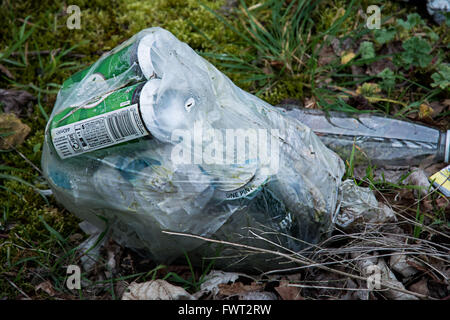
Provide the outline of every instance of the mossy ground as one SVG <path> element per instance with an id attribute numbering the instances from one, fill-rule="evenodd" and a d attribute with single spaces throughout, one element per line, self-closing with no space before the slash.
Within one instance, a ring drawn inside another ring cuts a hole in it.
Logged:
<path id="1" fill-rule="evenodd" d="M 34 30 L 29 38 L 16 50 L 17 54 L 9 58 L 25 65 L 5 64 L 14 76 L 14 81 L 2 75 L 0 79 L 0 88 L 23 88 L 39 98 L 31 115 L 21 120 L 31 127 L 31 133 L 23 144 L 14 151 L 0 153 L 0 164 L 24 170 L 9 172 L 41 189 L 47 188 L 38 171 L 25 161 L 21 154 L 39 168 L 46 119 L 44 114 L 50 115 L 56 96 L 57 86 L 76 71 L 96 61 L 102 53 L 110 50 L 142 29 L 153 26 L 160 26 L 167 29 L 198 52 L 217 52 L 235 55 L 254 50 L 237 35 L 195 0 L 180 1 L 174 0 L 133 1 L 70 1 L 81 8 L 81 30 L 69 30 L 66 26 L 67 15 L 65 1 L 4 1 L 1 8 L 0 33 L 1 51 L 13 45 L 20 33 L 20 27 L 27 21 L 25 31 Z M 60 266 L 70 263 L 70 251 L 74 246 L 71 240 L 59 241 L 58 234 L 64 239 L 81 232 L 78 226 L 79 221 L 57 204 L 52 197 L 48 197 L 48 203 L 35 190 L 17 181 L 2 179 L 0 183 L 10 191 L 0 190 L 0 298 L 5 297 L 11 298 L 23 296 L 11 282 L 31 297 L 48 297 L 43 291 L 35 292 L 35 285 L 46 279 L 64 279 L 64 274 Z M 282 76 L 267 90 L 258 94 L 272 105 L 288 98 L 302 101 L 313 94 L 311 78 L 300 72 Z M 333 22 L 344 14 L 347 1 L 325 1 L 314 14 L 315 32 L 319 33 L 329 29 Z M 224 72 L 242 88 L 254 92 L 258 91 L 254 84 L 242 81 L 242 75 L 225 68 Z M 431 68 L 413 74 L 415 80 L 429 88 Z M 449 35 L 445 28 L 432 25 L 433 29 L 441 40 L 439 44 L 448 44 Z M 355 20 L 349 16 L 341 25 L 339 35 L 354 28 Z M 211 9 L 221 12 L 224 1 L 203 1 Z M 395 2 L 371 1 L 385 4 L 388 12 L 396 12 L 400 5 Z M 356 1 L 359 8 L 366 8 L 369 1 Z M 444 99 L 448 93 L 444 91 L 437 94 L 434 98 Z M 238 21 L 238 14 L 230 14 L 228 20 Z M 347 75 L 341 82 L 351 81 L 351 75 Z M 74 48 L 64 56 L 60 53 L 69 48 Z M 404 98 L 408 105 L 413 102 L 409 96 Z M 325 67 L 322 75 L 333 70 Z M 66 253 L 66 258 L 61 261 L 57 259 Z M 415 11 L 411 6 L 403 11 Z M 448 114 L 442 118 L 448 122 Z"/>

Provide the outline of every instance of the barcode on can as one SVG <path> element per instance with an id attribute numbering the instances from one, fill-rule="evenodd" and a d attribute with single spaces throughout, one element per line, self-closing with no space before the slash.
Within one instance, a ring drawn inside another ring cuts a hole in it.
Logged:
<path id="1" fill-rule="evenodd" d="M 138 105 L 135 104 L 130 106 L 113 111 L 90 118 L 78 121 L 67 125 L 52 129 L 51 134 L 53 144 L 59 156 L 63 159 L 79 155 L 88 152 L 112 146 L 124 142 L 142 137 L 149 134 L 144 127 L 138 111 Z"/>

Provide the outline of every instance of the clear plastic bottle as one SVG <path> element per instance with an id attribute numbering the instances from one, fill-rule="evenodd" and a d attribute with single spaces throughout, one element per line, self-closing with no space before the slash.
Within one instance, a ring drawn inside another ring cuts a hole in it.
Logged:
<path id="1" fill-rule="evenodd" d="M 300 109 L 296 106 L 290 105 L 282 105 L 282 112 L 298 120 L 312 129 L 320 138 L 325 145 L 336 152 L 344 159 L 349 159 L 355 142 L 355 151 L 354 160 L 358 163 L 371 163 L 377 165 L 416 165 L 426 162 L 449 162 L 450 150 L 450 129 L 446 132 L 421 124 L 376 114 L 353 114 L 333 111 L 327 112 L 311 109 Z"/>

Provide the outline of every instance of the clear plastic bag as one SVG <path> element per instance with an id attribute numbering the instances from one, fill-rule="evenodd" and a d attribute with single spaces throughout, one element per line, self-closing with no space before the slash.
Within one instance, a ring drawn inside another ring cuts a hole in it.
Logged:
<path id="1" fill-rule="evenodd" d="M 158 27 L 144 30 L 101 58 L 91 67 L 66 81 L 59 94 L 47 128 L 42 159 L 42 167 L 56 198 L 66 209 L 101 229 L 108 227 L 117 242 L 147 254 L 158 262 L 169 262 L 187 252 L 193 263 L 200 263 L 201 258 L 219 256 L 226 259 L 217 259 L 216 265 L 263 269 L 274 267 L 263 256 L 247 255 L 236 256 L 237 251 L 195 239 L 164 234 L 162 229 L 278 249 L 273 244 L 250 236 L 250 230 L 264 232 L 265 238 L 291 250 L 299 250 L 328 236 L 337 213 L 340 185 L 344 170 L 343 161 L 323 144 L 309 128 L 258 98 L 238 88 L 225 75 L 166 30 Z M 108 144 L 103 141 L 114 141 L 112 132 L 125 124 L 115 120 L 125 118 L 125 108 L 131 108 L 130 104 L 139 108 L 128 114 L 135 117 L 131 126 L 137 131 L 139 120 L 145 127 L 146 133 L 130 140 Z M 79 152 L 63 150 L 88 143 L 94 147 Z M 131 99 L 122 101 L 115 98 L 120 89 Z"/>

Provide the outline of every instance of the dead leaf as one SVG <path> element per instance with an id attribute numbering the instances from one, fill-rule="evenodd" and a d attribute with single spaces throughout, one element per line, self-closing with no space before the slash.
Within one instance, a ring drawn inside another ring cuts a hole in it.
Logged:
<path id="1" fill-rule="evenodd" d="M 14 147 L 23 143 L 26 137 L 31 131 L 30 127 L 22 123 L 19 118 L 15 115 L 11 113 L 0 114 L 0 134 L 6 134 L 0 138 L 0 149 L 5 150 L 10 149 Z"/>
<path id="2" fill-rule="evenodd" d="M 438 299 L 448 298 L 449 294 L 448 282 L 443 281 L 429 280 L 427 284 L 428 284 L 428 288 L 430 292 L 430 296 L 434 297 Z"/>
<path id="3" fill-rule="evenodd" d="M 80 241 L 84 238 L 82 234 L 78 233 L 76 233 L 71 235 L 70 235 L 68 239 L 69 239 L 70 242 L 79 243 L 80 243 Z"/>
<path id="4" fill-rule="evenodd" d="M 379 270 L 382 282 L 396 288 L 405 289 L 402 283 L 398 281 L 393 272 L 391 271 L 382 258 L 375 257 L 368 254 L 351 253 L 351 257 L 355 259 L 355 263 L 358 267 L 362 275 L 367 278 L 373 273 L 373 270 Z M 386 289 L 383 293 L 388 299 L 399 300 L 418 300 L 417 296 L 391 289 Z"/>
<path id="5" fill-rule="evenodd" d="M 228 284 L 220 284 L 218 285 L 219 289 L 219 294 L 225 296 L 232 296 L 241 295 L 245 293 L 245 292 L 249 292 L 262 291 L 264 285 L 253 282 L 249 285 L 245 285 L 241 282 L 234 282 L 236 283 Z"/>
<path id="6" fill-rule="evenodd" d="M 204 279 L 200 287 L 200 291 L 194 294 L 194 296 L 199 297 L 206 293 L 210 292 L 214 295 L 217 295 L 219 291 L 219 285 L 224 284 L 233 283 L 239 278 L 240 274 L 237 273 L 227 272 L 216 270 L 212 270 Z"/>
<path id="7" fill-rule="evenodd" d="M 420 119 L 430 118 L 432 117 L 434 113 L 434 109 L 428 105 L 426 104 L 421 104 L 419 108 L 419 114 L 418 114 Z"/>
<path id="8" fill-rule="evenodd" d="M 449 107 L 450 103 L 450 99 L 445 99 L 447 100 L 439 101 L 435 101 L 430 103 L 430 106 L 433 110 L 432 118 L 433 116 L 433 118 L 437 116 L 443 112 Z"/>
<path id="9" fill-rule="evenodd" d="M 318 65 L 321 66 L 329 65 L 331 63 L 338 58 L 336 56 L 332 47 L 328 45 L 323 45 L 321 49 L 318 54 Z"/>
<path id="10" fill-rule="evenodd" d="M 36 98 L 28 92 L 23 90 L 15 90 L 11 89 L 11 90 L 0 89 L 0 105 L 2 106 L 3 112 L 8 113 L 15 113 L 18 117 L 25 116 L 29 116 L 33 109 L 33 105 L 36 100 Z"/>
<path id="11" fill-rule="evenodd" d="M 333 50 L 337 56 L 342 56 L 344 52 L 354 51 L 355 46 L 352 39 L 348 37 L 344 39 L 343 40 L 335 37 L 331 37 L 331 42 L 330 42 L 333 49 Z"/>
<path id="12" fill-rule="evenodd" d="M 41 283 L 35 287 L 35 291 L 37 291 L 41 290 L 45 292 L 50 296 L 54 296 L 56 293 L 50 281 L 47 280 L 47 281 Z"/>
<path id="13" fill-rule="evenodd" d="M 421 187 L 419 190 L 414 190 L 419 192 L 421 196 L 426 196 L 428 192 L 427 190 L 428 190 L 430 183 L 426 174 L 424 170 L 420 168 L 410 174 L 405 180 L 406 183 L 409 184 Z"/>
<path id="14" fill-rule="evenodd" d="M 300 293 L 301 289 L 299 287 L 291 286 L 290 285 L 289 281 L 283 280 L 282 279 L 279 286 L 274 288 L 284 301 L 285 300 L 303 300 L 303 298 Z"/>
<path id="15" fill-rule="evenodd" d="M 409 287 L 409 290 L 420 294 L 427 295 L 427 296 L 430 294 L 427 283 L 428 281 L 425 279 L 421 279 L 421 280 L 413 284 Z"/>
<path id="16" fill-rule="evenodd" d="M 313 96 L 309 98 L 306 98 L 304 102 L 304 107 L 307 109 L 318 109 L 316 98 Z"/>
<path id="17" fill-rule="evenodd" d="M 366 71 L 366 74 L 373 76 L 377 75 L 385 69 L 387 68 L 391 70 L 391 71 L 395 71 L 397 69 L 396 68 L 392 61 L 386 58 L 378 60 L 377 60 L 371 63 L 368 67 Z"/>
<path id="18" fill-rule="evenodd" d="M 253 292 L 246 292 L 240 295 L 239 296 L 239 300 L 278 300 L 276 295 L 274 293 L 265 291 L 260 292 L 256 292 L 252 291 Z"/>
<path id="19" fill-rule="evenodd" d="M 420 271 L 416 267 L 415 269 L 411 263 L 414 259 L 410 257 L 403 254 L 395 254 L 390 257 L 389 264 L 390 268 L 395 271 L 402 275 L 404 277 L 410 277 L 414 275 Z M 414 262 L 419 266 L 419 262 L 415 261 Z"/>
<path id="20" fill-rule="evenodd" d="M 131 283 L 125 291 L 122 296 L 122 300 L 194 300 L 196 299 L 182 288 L 171 284 L 164 280 L 159 279 L 141 283 Z"/>
<path id="21" fill-rule="evenodd" d="M 342 56 L 341 57 L 341 64 L 344 65 L 348 63 L 357 56 L 356 55 L 354 52 L 350 51 L 348 52 L 343 52 Z"/>

